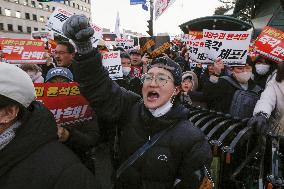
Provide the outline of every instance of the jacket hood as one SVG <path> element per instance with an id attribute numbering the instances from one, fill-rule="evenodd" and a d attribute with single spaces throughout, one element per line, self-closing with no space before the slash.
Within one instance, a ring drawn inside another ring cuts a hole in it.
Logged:
<path id="1" fill-rule="evenodd" d="M 191 80 L 193 84 L 193 86 L 192 91 L 196 91 L 198 87 L 198 79 L 196 74 L 192 71 L 185 71 L 187 72 L 183 72 L 182 77 L 182 81 L 188 77 L 189 77 L 193 78 Z"/>
<path id="2" fill-rule="evenodd" d="M 31 105 L 31 111 L 28 112 L 21 121 L 22 123 L 16 131 L 16 136 L 5 148 L 0 151 L 0 177 L 22 160 L 24 159 L 34 152 L 39 148 L 49 142 L 57 139 L 57 129 L 55 120 L 51 112 L 47 109 L 40 103 L 34 101 Z"/>

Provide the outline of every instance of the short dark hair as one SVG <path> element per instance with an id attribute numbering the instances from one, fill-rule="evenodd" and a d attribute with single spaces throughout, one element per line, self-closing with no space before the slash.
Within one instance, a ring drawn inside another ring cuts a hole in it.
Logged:
<path id="1" fill-rule="evenodd" d="M 0 109 L 1 109 L 11 106 L 18 106 L 19 108 L 19 112 L 17 118 L 17 120 L 21 119 L 25 116 L 23 115 L 28 111 L 26 111 L 27 109 L 22 105 L 18 102 L 17 102 L 14 100 L 2 95 L 0 95 Z"/>
<path id="2" fill-rule="evenodd" d="M 60 41 L 56 44 L 58 45 L 62 45 L 67 47 L 67 51 L 70 53 L 74 53 L 75 52 L 75 48 L 72 43 L 71 43 L 67 41 Z"/>
<path id="3" fill-rule="evenodd" d="M 282 61 L 278 66 L 276 77 L 276 79 L 275 77 L 276 81 L 280 83 L 281 82 L 284 80 L 284 61 Z"/>
<path id="4" fill-rule="evenodd" d="M 120 57 L 121 58 L 125 58 L 130 59 L 130 55 L 129 54 L 125 52 L 121 52 Z"/>

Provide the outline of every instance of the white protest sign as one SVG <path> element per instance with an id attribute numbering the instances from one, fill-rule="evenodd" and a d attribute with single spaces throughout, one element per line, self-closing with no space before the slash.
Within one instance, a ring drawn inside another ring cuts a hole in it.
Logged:
<path id="1" fill-rule="evenodd" d="M 208 63 L 210 62 L 207 57 L 208 57 L 207 50 L 205 48 L 205 44 L 203 40 L 204 39 L 195 39 L 193 40 L 189 40 L 188 47 L 189 57 L 193 62 L 200 63 Z"/>
<path id="2" fill-rule="evenodd" d="M 62 27 L 66 20 L 74 14 L 67 11 L 61 8 L 56 8 L 52 14 L 51 15 L 46 25 L 46 27 L 61 35 L 65 37 L 65 36 L 62 31 Z M 104 30 L 95 24 L 91 24 L 91 28 L 92 26 L 94 30 L 94 34 L 92 40 L 91 38 L 94 47 L 96 47 L 99 40 L 102 39 L 102 31 Z"/>
<path id="3" fill-rule="evenodd" d="M 55 40 L 54 39 L 54 32 L 52 31 L 33 31 L 31 34 L 31 39 L 40 39 L 46 41 L 49 39 Z"/>
<path id="4" fill-rule="evenodd" d="M 237 64 L 245 64 L 246 62 L 247 57 L 249 49 L 249 47 L 251 39 L 251 32 L 249 31 L 232 31 L 212 30 L 205 30 L 207 29 L 203 30 L 203 38 L 205 43 L 205 47 L 208 53 L 208 59 L 214 62 L 217 58 L 221 58 L 225 64 L 230 64 L 228 65 Z"/>
<path id="5" fill-rule="evenodd" d="M 57 7 L 52 14 L 51 14 L 49 19 L 46 24 L 46 27 L 61 35 L 65 37 L 65 36 L 62 31 L 62 27 L 64 23 L 65 23 L 67 19 L 73 15 L 75 15 L 74 14 L 67 11 L 61 8 Z"/>
<path id="6" fill-rule="evenodd" d="M 92 43 L 94 47 L 97 47 L 97 45 L 100 39 L 101 41 L 102 39 L 102 35 L 103 29 L 95 24 L 91 24 L 91 26 L 92 26 L 94 30 L 94 34 L 92 39 Z"/>
<path id="7" fill-rule="evenodd" d="M 122 48 L 127 47 L 133 47 L 134 45 L 134 39 L 126 39 L 116 38 L 115 40 L 117 48 L 118 47 L 124 47 Z"/>
<path id="8" fill-rule="evenodd" d="M 115 80 L 123 78 L 122 68 L 121 64 L 120 51 L 109 51 L 111 52 L 106 52 L 102 53 L 102 63 L 104 67 L 108 70 L 109 76 L 112 80 Z"/>

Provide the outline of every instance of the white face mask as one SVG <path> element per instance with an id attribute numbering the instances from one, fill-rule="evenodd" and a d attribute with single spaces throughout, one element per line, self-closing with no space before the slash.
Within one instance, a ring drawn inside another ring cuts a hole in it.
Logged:
<path id="1" fill-rule="evenodd" d="M 248 81 L 251 77 L 252 76 L 252 72 L 243 72 L 241 73 L 234 73 L 234 75 L 237 81 L 240 83 L 244 84 L 248 82 Z"/>
<path id="2" fill-rule="evenodd" d="M 130 75 L 129 74 L 131 70 L 131 67 L 122 67 L 122 71 L 124 76 Z"/>
<path id="3" fill-rule="evenodd" d="M 160 117 L 164 115 L 170 110 L 173 105 L 171 102 L 171 101 L 170 99 L 167 103 L 160 107 L 156 109 L 149 109 L 149 110 L 152 114 L 154 117 Z"/>
<path id="4" fill-rule="evenodd" d="M 257 64 L 255 65 L 256 71 L 259 75 L 264 75 L 269 71 L 270 67 L 270 65 L 266 64 Z"/>

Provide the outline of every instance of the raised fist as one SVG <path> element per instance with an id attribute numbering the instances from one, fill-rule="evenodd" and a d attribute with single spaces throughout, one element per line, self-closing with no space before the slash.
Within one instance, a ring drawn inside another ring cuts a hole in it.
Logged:
<path id="1" fill-rule="evenodd" d="M 65 22 L 62 28 L 64 35 L 70 39 L 72 39 L 75 43 L 78 42 L 85 42 L 90 40 L 94 33 L 94 29 L 90 26 L 88 18 L 83 15 L 73 15 Z"/>

